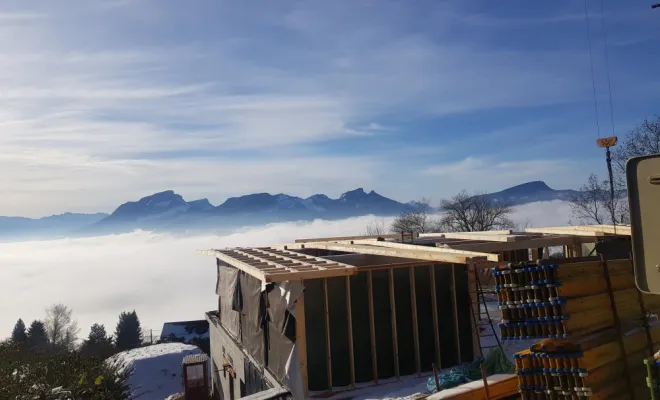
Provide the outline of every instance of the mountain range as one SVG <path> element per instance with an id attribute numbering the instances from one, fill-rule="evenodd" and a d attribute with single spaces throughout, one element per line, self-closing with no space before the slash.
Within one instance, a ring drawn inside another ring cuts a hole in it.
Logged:
<path id="1" fill-rule="evenodd" d="M 187 201 L 180 195 L 171 190 L 161 192 L 122 204 L 109 215 L 104 213 L 88 214 L 67 213 L 36 219 L 17 217 L 0 217 L 0 239 L 4 239 L 95 235 L 128 232 L 136 229 L 179 232 L 183 233 L 198 230 L 216 230 L 276 222 L 321 219 L 338 219 L 366 215 L 391 216 L 415 209 L 420 204 L 415 202 L 403 203 L 385 197 L 373 191 L 367 192 L 360 188 L 345 193 L 335 200 L 323 194 L 317 194 L 304 198 L 282 194 L 256 193 L 227 199 L 224 203 L 215 206 L 206 199 Z M 535 181 L 522 184 L 497 192 L 484 195 L 495 201 L 518 205 L 532 202 L 570 199 L 573 190 L 554 190 L 541 181 Z"/>

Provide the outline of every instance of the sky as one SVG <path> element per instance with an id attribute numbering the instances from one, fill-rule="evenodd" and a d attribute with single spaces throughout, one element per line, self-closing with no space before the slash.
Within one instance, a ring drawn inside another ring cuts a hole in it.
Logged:
<path id="1" fill-rule="evenodd" d="M 303 197 L 322 192 L 333 197 L 360 186 L 403 202 L 428 197 L 437 201 L 461 190 L 497 191 L 526 181 L 543 180 L 554 188 L 578 188 L 591 172 L 605 173 L 604 156 L 594 143 L 597 137 L 615 133 L 621 136 L 647 116 L 653 116 L 660 96 L 660 13 L 644 1 L 587 0 L 593 55 L 590 59 L 583 1 L 399 1 L 387 0 L 225 1 L 121 0 L 37 2 L 0 0 L 0 215 L 37 217 L 64 212 L 110 212 L 121 203 L 171 188 L 188 200 L 206 197 L 217 205 L 228 197 L 257 192 L 286 193 Z M 598 119 L 595 115 L 590 60 L 593 60 Z M 612 94 L 611 114 L 608 85 Z"/>
<path id="2" fill-rule="evenodd" d="M 16 321 L 21 317 L 28 326 L 33 319 L 43 319 L 46 307 L 60 302 L 71 308 L 81 330 L 80 337 L 86 337 L 93 323 L 104 324 L 108 332 L 114 332 L 119 312 L 136 310 L 144 330 L 151 329 L 161 331 L 163 322 L 202 319 L 205 312 L 218 307 L 215 293 L 216 275 L 215 261 L 212 257 L 198 254 L 194 250 L 244 246 L 257 247 L 291 242 L 299 238 L 343 236 L 363 234 L 367 225 L 375 219 L 372 215 L 342 220 L 280 223 L 244 229 L 222 236 L 211 235 L 178 237 L 168 234 L 157 234 L 141 231 L 125 234 L 83 238 L 72 238 L 33 242 L 0 243 L 0 264 L 2 271 L 0 282 L 0 339 L 9 336 Z M 570 214 L 569 204 L 561 201 L 530 203 L 517 207 L 511 218 L 516 222 L 534 227 L 543 227 L 567 224 Z M 384 218 L 386 224 L 394 218 Z"/>

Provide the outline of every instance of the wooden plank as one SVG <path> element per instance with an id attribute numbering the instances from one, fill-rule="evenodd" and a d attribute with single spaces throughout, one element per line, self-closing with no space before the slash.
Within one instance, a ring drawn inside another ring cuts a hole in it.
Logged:
<path id="1" fill-rule="evenodd" d="M 210 255 L 214 256 L 222 261 L 235 267 L 264 282 L 266 281 L 265 273 L 261 270 L 247 263 L 242 262 L 230 257 L 219 251 L 213 250 L 208 250 L 206 251 L 198 251 L 198 253 L 203 254 Z"/>
<path id="2" fill-rule="evenodd" d="M 437 302 L 435 272 L 435 265 L 430 265 L 430 284 L 431 288 L 433 327 L 434 342 L 435 356 L 435 362 L 438 367 L 442 369 L 441 360 L 441 351 L 439 337 L 439 328 L 438 317 Z"/>
<path id="3" fill-rule="evenodd" d="M 349 355 L 350 369 L 351 383 L 352 387 L 355 387 L 355 369 L 354 350 L 353 333 L 352 316 L 351 295 L 351 291 L 350 278 L 348 275 L 346 278 L 346 298 L 347 302 L 348 332 Z"/>
<path id="4" fill-rule="evenodd" d="M 325 242 L 318 243 L 314 243 L 282 245 L 283 249 L 298 248 L 309 248 L 329 250 L 378 255 L 390 256 L 408 258 L 430 261 L 465 264 L 468 258 L 480 258 L 478 257 L 467 257 L 463 255 L 454 254 L 450 252 L 443 253 L 437 252 L 425 251 L 422 246 L 417 250 L 397 249 L 366 245 L 353 245 L 349 244 Z M 483 254 L 483 259 L 487 260 L 488 254 Z"/>
<path id="5" fill-rule="evenodd" d="M 568 235 L 587 236 L 601 237 L 609 234 L 601 230 L 591 229 L 592 230 L 580 229 L 575 229 L 575 227 L 568 226 L 570 227 L 563 227 L 541 228 L 526 228 L 524 232 L 531 233 L 554 234 Z"/>
<path id="6" fill-rule="evenodd" d="M 501 260 L 499 254 L 491 254 L 471 251 L 449 248 L 451 247 L 433 247 L 410 244 L 382 241 L 368 240 L 354 240 L 349 242 L 348 244 L 362 244 L 382 247 L 417 251 L 421 250 L 429 252 L 436 252 L 440 254 L 453 254 L 462 255 L 468 257 L 486 257 L 487 260 L 496 262 Z"/>
<path id="7" fill-rule="evenodd" d="M 369 309 L 370 327 L 371 343 L 372 365 L 373 377 L 375 382 L 378 383 L 379 380 L 378 375 L 377 359 L 375 331 L 374 312 L 373 295 L 373 291 L 372 272 L 368 270 L 368 289 Z"/>
<path id="8" fill-rule="evenodd" d="M 478 240 L 490 241 L 503 242 L 513 242 L 518 240 L 522 240 L 531 236 L 532 235 L 522 235 L 500 234 L 486 234 L 482 232 L 448 232 L 444 233 L 437 233 L 430 236 L 426 236 L 426 234 L 419 234 L 424 236 L 422 237 L 431 237 L 446 238 L 455 239 Z"/>
<path id="9" fill-rule="evenodd" d="M 458 364 L 462 363 L 460 347 L 460 333 L 458 319 L 458 305 L 456 289 L 455 268 L 456 268 L 455 264 L 451 264 L 451 276 L 452 282 L 451 286 L 452 308 L 452 314 L 453 324 L 455 332 L 455 344 L 457 355 Z"/>
<path id="10" fill-rule="evenodd" d="M 537 247 L 546 247 L 559 246 L 581 242 L 594 242 L 597 237 L 582 237 L 576 236 L 564 235 L 562 236 L 558 236 L 538 238 L 514 242 L 488 243 L 474 243 L 470 244 L 452 243 L 447 244 L 450 248 L 488 253 L 504 251 L 525 249 Z"/>
<path id="11" fill-rule="evenodd" d="M 304 293 L 296 301 L 295 314 L 296 322 L 296 345 L 298 353 L 298 358 L 300 365 L 301 375 L 304 394 L 307 396 L 309 392 L 308 387 L 307 351 L 306 346 L 305 314 L 304 305 Z"/>
<path id="12" fill-rule="evenodd" d="M 303 243 L 322 242 L 331 241 L 346 240 L 373 239 L 381 237 L 382 238 L 392 238 L 394 239 L 401 238 L 401 234 L 385 234 L 381 235 L 366 235 L 334 237 L 309 238 L 300 239 L 296 239 L 294 243 Z M 417 233 L 413 236 L 417 237 Z"/>
<path id="13" fill-rule="evenodd" d="M 329 323 L 329 310 L 328 293 L 327 278 L 324 278 L 323 280 L 324 300 L 324 308 L 326 323 L 326 330 L 325 334 L 326 338 L 327 364 L 327 369 L 328 391 L 331 392 L 332 390 L 332 366 L 331 347 Z"/>
<path id="14" fill-rule="evenodd" d="M 459 233 L 462 235 L 473 235 L 477 236 L 488 235 L 509 235 L 513 233 L 513 230 L 508 229 L 506 230 L 495 230 L 485 231 L 463 232 L 442 232 L 420 233 L 419 236 L 420 238 L 429 237 L 436 237 L 446 235 L 451 235 Z"/>
<path id="15" fill-rule="evenodd" d="M 396 311 L 396 307 L 394 289 L 394 282 L 393 269 L 389 269 L 389 295 L 391 314 L 392 340 L 394 359 L 395 376 L 398 378 L 400 377 L 399 363 L 398 348 L 398 336 L 397 332 Z"/>
<path id="16" fill-rule="evenodd" d="M 415 279 L 414 272 L 414 266 L 409 269 L 410 282 L 411 300 L 411 307 L 413 326 L 413 340 L 414 344 L 415 354 L 416 371 L 418 375 L 421 373 L 421 360 L 420 355 L 419 336 L 419 332 L 417 312 L 416 291 Z"/>

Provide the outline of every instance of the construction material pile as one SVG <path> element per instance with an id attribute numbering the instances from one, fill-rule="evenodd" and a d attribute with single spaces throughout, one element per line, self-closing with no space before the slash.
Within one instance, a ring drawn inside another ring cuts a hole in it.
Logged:
<path id="1" fill-rule="evenodd" d="M 660 310 L 660 296 L 644 295 L 636 289 L 630 260 L 612 260 L 605 262 L 593 257 L 589 258 L 554 260 L 540 260 L 536 263 L 511 263 L 494 271 L 502 320 L 500 328 L 503 340 L 542 339 L 528 350 L 518 353 L 515 359 L 520 391 L 524 399 L 563 399 L 648 398 L 643 360 L 651 356 L 655 343 L 660 342 L 660 328 L 649 326 L 649 315 Z"/>

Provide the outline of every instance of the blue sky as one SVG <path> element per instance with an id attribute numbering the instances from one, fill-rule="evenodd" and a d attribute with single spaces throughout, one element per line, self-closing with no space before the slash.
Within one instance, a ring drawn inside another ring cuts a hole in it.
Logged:
<path id="1" fill-rule="evenodd" d="M 38 216 L 67 211 L 111 211 L 119 203 L 171 188 L 190 200 L 207 196 L 215 205 L 230 196 L 254 192 L 288 193 L 303 196 L 321 192 L 334 196 L 358 186 L 404 201 L 428 196 L 437 201 L 463 189 L 493 191 L 530 180 L 544 180 L 555 188 L 577 188 L 591 172 L 604 173 L 604 155 L 594 145 L 597 137 L 583 1 L 313 1 L 218 1 L 118 0 L 114 1 L 0 2 L 0 215 Z M 660 96 L 660 11 L 651 11 L 650 3 L 604 0 L 604 27 L 600 15 L 600 1 L 588 0 L 601 136 L 612 134 L 603 44 L 607 36 L 616 134 L 622 135 L 645 117 L 655 115 Z"/>

